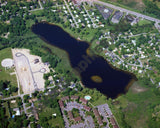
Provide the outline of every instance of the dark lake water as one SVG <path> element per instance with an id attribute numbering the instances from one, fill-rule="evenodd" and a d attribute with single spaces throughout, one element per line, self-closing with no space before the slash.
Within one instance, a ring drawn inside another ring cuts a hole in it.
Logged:
<path id="1" fill-rule="evenodd" d="M 116 98 L 118 95 L 123 94 L 127 92 L 128 88 L 131 84 L 136 78 L 133 74 L 126 72 L 118 70 L 112 67 L 106 60 L 101 57 L 96 55 L 92 55 L 92 56 L 87 54 L 87 50 L 90 46 L 89 43 L 83 41 L 79 41 L 74 38 L 71 36 L 61 28 L 55 25 L 52 25 L 45 22 L 41 22 L 32 26 L 32 31 L 36 34 L 40 36 L 40 38 L 53 45 L 61 49 L 65 50 L 68 54 L 69 58 L 72 68 L 76 69 L 79 73 L 81 77 L 82 84 L 86 86 L 84 87 L 92 88 L 96 88 L 97 90 L 111 98 Z"/>

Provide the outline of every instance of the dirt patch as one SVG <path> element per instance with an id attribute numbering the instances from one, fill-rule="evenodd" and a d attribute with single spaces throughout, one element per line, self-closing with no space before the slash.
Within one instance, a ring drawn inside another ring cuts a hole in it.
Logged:
<path id="1" fill-rule="evenodd" d="M 25 49 L 12 49 L 12 52 L 15 63 L 16 69 L 19 79 L 21 85 L 24 93 L 31 93 L 35 91 L 36 89 L 39 90 L 43 90 L 44 88 L 44 84 L 45 80 L 43 78 L 43 74 L 49 72 L 49 70 L 48 66 L 44 64 L 39 56 L 31 55 L 29 50 Z"/>
<path id="2" fill-rule="evenodd" d="M 138 82 L 135 82 L 130 89 L 132 91 L 130 92 L 137 93 L 144 92 L 148 90 L 147 88 L 139 86 L 137 83 Z"/>

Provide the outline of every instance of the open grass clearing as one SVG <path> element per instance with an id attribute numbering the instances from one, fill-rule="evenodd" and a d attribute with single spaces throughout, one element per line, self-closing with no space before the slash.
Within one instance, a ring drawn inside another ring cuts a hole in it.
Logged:
<path id="1" fill-rule="evenodd" d="M 6 81 L 4 80 L 6 80 L 11 82 L 11 86 L 13 86 L 18 87 L 17 83 L 17 79 L 15 74 L 13 75 L 11 75 L 9 74 L 14 72 L 14 71 L 13 67 L 12 69 L 6 69 L 6 71 L 4 67 L 2 67 L 1 63 L 3 59 L 8 58 L 9 58 L 13 59 L 12 55 L 11 48 L 6 48 L 2 50 L 0 50 L 0 68 L 2 71 L 0 73 L 0 80 Z M 13 93 L 13 95 L 17 95 L 19 93 Z"/>
<path id="2" fill-rule="evenodd" d="M 119 122 L 120 126 L 124 126 L 120 123 L 122 122 L 122 117 L 120 113 L 121 110 L 124 114 L 124 118 L 125 122 L 134 128 L 138 127 L 139 128 L 147 128 L 148 126 L 148 122 L 150 118 L 151 120 L 152 113 L 149 106 L 155 104 L 153 105 L 157 105 L 160 103 L 159 98 L 159 97 L 155 95 L 151 88 L 152 87 L 147 87 L 140 82 L 138 81 L 137 83 L 136 81 L 126 94 L 119 97 L 115 100 L 118 104 L 111 104 L 111 108 L 113 113 L 118 121 L 118 124 Z"/>
<path id="3" fill-rule="evenodd" d="M 59 117 L 60 112 L 58 108 L 55 109 L 46 107 L 44 108 L 43 109 L 43 110 L 40 114 L 39 116 L 42 117 L 47 117 L 51 116 L 52 117 L 48 122 L 50 125 L 51 126 L 53 127 L 58 126 L 61 128 L 64 127 L 63 120 L 61 117 L 60 115 Z M 52 116 L 54 115 L 51 115 L 56 113 L 58 115 L 55 117 Z"/>
<path id="4" fill-rule="evenodd" d="M 138 22 L 138 25 L 142 26 L 147 24 L 151 24 L 152 22 L 148 20 L 142 19 Z"/>

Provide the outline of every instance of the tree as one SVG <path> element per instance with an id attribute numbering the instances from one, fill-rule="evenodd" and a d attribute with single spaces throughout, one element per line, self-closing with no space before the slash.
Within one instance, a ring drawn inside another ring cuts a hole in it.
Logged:
<path id="1" fill-rule="evenodd" d="M 18 88 L 14 86 L 11 87 L 11 92 L 17 92 L 18 90 Z"/>
<path id="2" fill-rule="evenodd" d="M 31 123 L 31 128 L 37 128 L 37 124 L 35 123 Z"/>
<path id="3" fill-rule="evenodd" d="M 1 79 L 0 84 L 0 91 L 2 91 L 7 88 L 10 83 L 10 81 L 2 81 Z"/>
<path id="4" fill-rule="evenodd" d="M 31 94 L 35 97 L 37 96 L 39 92 L 37 91 L 35 91 L 35 92 Z"/>
<path id="5" fill-rule="evenodd" d="M 26 127 L 28 126 L 29 122 L 28 120 L 24 120 L 23 122 L 23 126 Z"/>

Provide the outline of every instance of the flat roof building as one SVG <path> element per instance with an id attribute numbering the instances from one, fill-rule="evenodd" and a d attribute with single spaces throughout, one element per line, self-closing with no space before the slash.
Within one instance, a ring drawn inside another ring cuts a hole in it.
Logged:
<path id="1" fill-rule="evenodd" d="M 91 108 L 87 106 L 82 107 L 87 111 L 91 111 Z"/>
<path id="2" fill-rule="evenodd" d="M 61 109 L 64 108 L 64 105 L 62 100 L 57 101 L 59 102 L 59 105 Z"/>
<path id="3" fill-rule="evenodd" d="M 82 120 L 80 116 L 75 118 L 74 119 L 75 122 L 80 122 Z"/>
<path id="4" fill-rule="evenodd" d="M 99 113 L 97 109 L 93 109 L 93 111 L 97 119 L 100 126 L 104 125 L 103 124 L 102 120 Z"/>
<path id="5" fill-rule="evenodd" d="M 119 23 L 121 18 L 122 18 L 123 14 L 123 12 L 117 11 L 113 14 L 115 15 L 113 16 L 111 21 L 114 23 Z"/>
<path id="6" fill-rule="evenodd" d="M 96 4 L 95 7 L 96 5 L 96 7 L 99 11 L 105 20 L 106 20 L 110 17 L 113 12 L 113 10 L 109 8 L 104 7 L 106 6 L 101 6 Z"/>
<path id="7" fill-rule="evenodd" d="M 112 125 L 116 125 L 116 122 L 113 116 L 112 118 L 111 116 L 110 121 Z"/>

